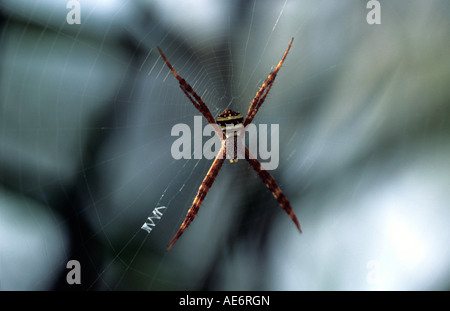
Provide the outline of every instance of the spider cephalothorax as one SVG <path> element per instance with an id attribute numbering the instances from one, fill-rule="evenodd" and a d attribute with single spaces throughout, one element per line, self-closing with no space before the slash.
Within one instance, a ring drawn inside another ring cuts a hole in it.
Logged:
<path id="1" fill-rule="evenodd" d="M 218 116 L 216 122 L 208 108 L 201 98 L 193 89 L 175 70 L 159 47 L 158 49 L 166 64 L 179 82 L 181 89 L 192 103 L 196 109 L 200 111 L 206 119 L 213 127 L 217 135 L 222 141 L 222 145 L 215 159 L 203 181 L 191 206 L 182 224 L 176 234 L 169 243 L 167 250 L 171 248 L 193 220 L 197 213 L 200 206 L 218 174 L 224 162 L 226 154 L 232 163 L 237 161 L 238 157 L 238 142 L 242 143 L 242 137 L 239 137 L 244 128 L 250 124 L 261 106 L 265 100 L 282 65 L 290 49 L 293 39 L 292 37 L 283 56 L 274 70 L 268 76 L 257 92 L 251 103 L 247 114 L 245 120 L 240 113 L 227 109 Z M 301 232 L 300 224 L 287 199 L 272 176 L 264 169 L 259 161 L 251 155 L 247 147 L 244 147 L 242 154 L 276 199 L 295 224 L 299 231 Z M 234 148 L 228 148 L 230 143 L 234 143 Z M 233 153 L 228 155 L 231 149 Z"/>

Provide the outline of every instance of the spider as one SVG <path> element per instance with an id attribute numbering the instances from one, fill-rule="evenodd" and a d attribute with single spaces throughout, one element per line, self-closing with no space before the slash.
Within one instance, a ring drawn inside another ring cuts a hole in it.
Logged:
<path id="1" fill-rule="evenodd" d="M 236 148 L 236 141 L 246 126 L 250 124 L 261 106 L 265 100 L 284 61 L 291 47 L 294 38 L 291 38 L 289 44 L 277 66 L 268 76 L 257 92 L 249 107 L 245 120 L 240 113 L 227 109 L 218 116 L 216 122 L 207 106 L 200 97 L 186 81 L 177 73 L 160 48 L 158 50 L 168 67 L 179 82 L 180 88 L 192 103 L 202 114 L 213 127 L 216 133 L 222 141 L 222 145 L 202 183 L 199 188 L 196 196 L 183 222 L 175 235 L 168 244 L 167 251 L 169 251 L 194 219 L 201 205 L 217 176 L 224 162 L 227 155 L 226 149 L 232 139 L 234 143 L 234 151 L 229 158 L 231 163 L 237 162 L 238 156 Z M 300 233 L 302 232 L 300 224 L 288 200 L 281 190 L 272 176 L 263 168 L 261 163 L 254 157 L 251 154 L 247 147 L 245 147 L 245 158 L 256 173 L 263 181 L 284 210 L 289 216 L 295 224 Z"/>

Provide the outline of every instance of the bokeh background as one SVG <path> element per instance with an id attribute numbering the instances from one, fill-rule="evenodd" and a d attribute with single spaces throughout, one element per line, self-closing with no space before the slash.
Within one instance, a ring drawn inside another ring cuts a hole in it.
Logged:
<path id="1" fill-rule="evenodd" d="M 5 0 L 0 3 L 0 290 L 90 289 L 101 290 L 450 290 L 450 87 L 450 3 L 446 0 L 381 1 L 381 25 L 367 24 L 367 1 L 270 1 L 80 0 L 80 24 L 69 24 L 66 19 L 74 1 L 57 0 Z M 291 202 L 305 232 L 300 236 L 294 225 L 245 161 L 225 164 L 193 223 L 169 253 L 164 248 L 178 229 L 211 162 L 205 159 L 173 160 L 171 128 L 178 123 L 193 124 L 193 117 L 199 114 L 183 94 L 155 49 L 159 45 L 180 74 L 198 91 L 215 116 L 227 107 L 245 113 L 255 92 L 280 59 L 291 37 L 296 38 L 266 102 L 253 122 L 280 125 L 280 166 L 271 172 Z M 67 261 L 75 259 L 81 263 L 81 285 L 67 285 Z M 140 228 L 155 207 L 167 207 L 161 220 L 149 234 Z"/>

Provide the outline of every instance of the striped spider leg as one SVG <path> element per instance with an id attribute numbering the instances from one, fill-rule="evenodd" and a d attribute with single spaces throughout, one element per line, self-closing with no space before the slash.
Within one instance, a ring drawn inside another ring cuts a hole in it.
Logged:
<path id="1" fill-rule="evenodd" d="M 291 47 L 294 38 L 291 38 L 288 46 L 281 59 L 276 67 L 268 76 L 257 92 L 249 107 L 243 126 L 245 127 L 250 124 L 261 106 L 265 100 L 282 65 Z"/>
<path id="2" fill-rule="evenodd" d="M 205 118 L 213 127 L 220 139 L 225 139 L 223 132 L 219 128 L 210 111 L 206 105 L 201 98 L 185 80 L 181 77 L 179 75 L 174 69 L 160 48 L 161 47 L 157 47 L 159 52 L 167 65 L 174 75 L 179 82 L 179 86 L 184 93 L 198 110 L 202 113 Z"/>
<path id="3" fill-rule="evenodd" d="M 295 224 L 301 234 L 302 230 L 300 224 L 288 200 L 277 184 L 275 180 L 262 166 L 262 164 L 251 155 L 247 147 L 245 149 L 245 157 L 246 159 L 257 174 L 266 185 L 272 193 L 275 198 L 279 203 Z"/>
<path id="4" fill-rule="evenodd" d="M 201 205 L 219 172 L 225 160 L 227 154 L 226 149 L 227 143 L 233 139 L 235 149 L 230 159 L 231 163 L 237 162 L 238 157 L 237 148 L 237 139 L 243 139 L 241 133 L 245 131 L 245 127 L 251 123 L 257 112 L 265 100 L 282 65 L 290 49 L 293 39 L 292 37 L 282 58 L 274 70 L 268 76 L 257 92 L 250 105 L 245 121 L 240 113 L 228 109 L 222 112 L 217 118 L 217 123 L 208 108 L 200 97 L 193 89 L 175 70 L 159 47 L 158 50 L 168 67 L 179 82 L 181 88 L 184 93 L 198 110 L 202 113 L 206 120 L 212 125 L 222 142 L 222 145 L 214 161 L 200 186 L 196 196 L 182 224 L 177 232 L 168 245 L 167 251 L 171 249 L 176 242 L 194 219 Z M 251 155 L 247 147 L 245 147 L 245 158 L 261 179 L 272 193 L 275 198 L 292 220 L 300 232 L 302 232 L 299 222 L 288 200 L 281 190 L 272 176 L 265 170 L 260 162 Z"/>

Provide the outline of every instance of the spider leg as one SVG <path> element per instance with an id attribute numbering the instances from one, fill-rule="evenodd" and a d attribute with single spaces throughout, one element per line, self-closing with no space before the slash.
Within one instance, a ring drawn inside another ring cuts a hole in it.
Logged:
<path id="1" fill-rule="evenodd" d="M 284 53 L 283 57 L 279 62 L 274 71 L 271 72 L 266 79 L 257 92 L 249 107 L 249 109 L 245 120 L 243 124 L 244 127 L 251 123 L 256 114 L 266 98 L 280 69 L 288 53 L 293 42 L 294 38 L 291 38 L 288 46 Z"/>
<path id="2" fill-rule="evenodd" d="M 193 89 L 175 70 L 162 51 L 159 46 L 157 47 L 159 52 L 164 60 L 166 64 L 171 71 L 179 82 L 179 86 L 184 93 L 192 103 L 196 109 L 197 109 L 202 113 L 205 118 L 213 127 L 220 139 L 225 139 L 223 132 L 217 124 L 209 109 L 208 108 L 201 98 Z"/>
<path id="3" fill-rule="evenodd" d="M 247 147 L 245 149 L 245 157 L 251 166 L 256 172 L 257 174 L 266 185 L 272 193 L 275 198 L 279 203 L 284 210 L 289 216 L 295 224 L 301 234 L 302 230 L 300 224 L 290 204 L 290 203 L 277 184 L 275 180 L 267 171 L 263 169 L 261 164 L 256 158 L 252 157 Z"/>
<path id="4" fill-rule="evenodd" d="M 223 142 L 222 146 L 217 155 L 213 163 L 203 181 L 200 187 L 194 200 L 192 205 L 188 211 L 184 221 L 183 222 L 178 231 L 168 244 L 167 251 L 169 251 L 186 229 L 195 217 L 201 205 L 219 172 L 225 160 L 225 142 Z"/>

